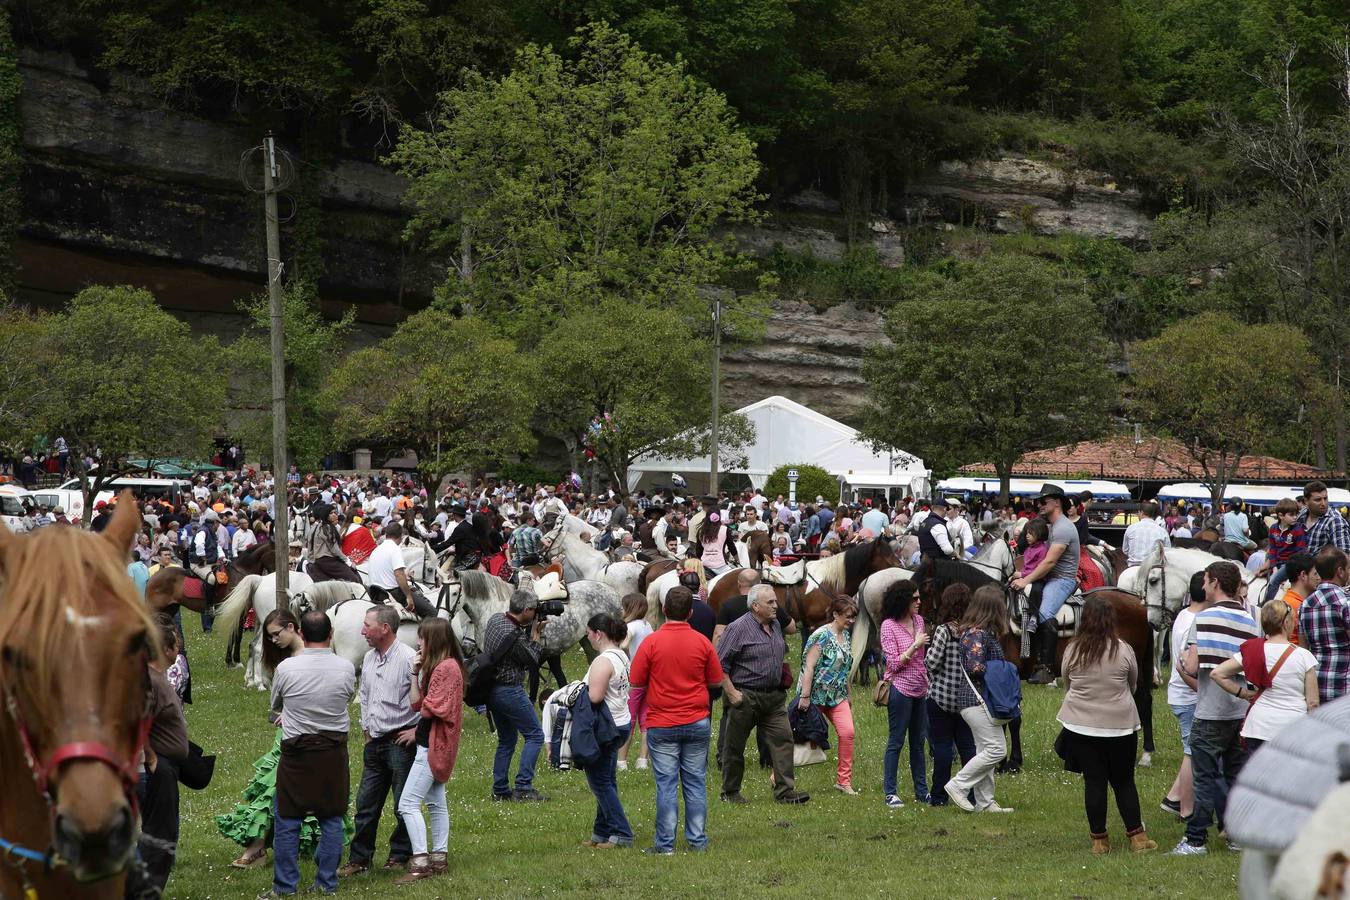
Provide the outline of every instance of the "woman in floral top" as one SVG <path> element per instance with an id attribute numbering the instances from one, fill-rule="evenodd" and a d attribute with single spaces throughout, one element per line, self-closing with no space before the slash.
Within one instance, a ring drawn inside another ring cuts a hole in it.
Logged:
<path id="1" fill-rule="evenodd" d="M 857 603 L 846 595 L 839 595 L 830 607 L 832 621 L 816 630 L 807 641 L 799 686 L 798 708 L 805 710 L 813 703 L 835 728 L 839 743 L 839 756 L 836 789 L 848 795 L 857 795 L 851 784 L 855 730 L 851 714 L 849 678 L 853 663 L 850 630 L 858 617 Z"/>
<path id="2" fill-rule="evenodd" d="M 901 580 L 889 587 L 882 597 L 883 620 L 880 629 L 880 645 L 886 661 L 884 678 L 891 685 L 887 706 L 889 733 L 883 764 L 884 797 L 887 808 L 896 809 L 903 806 L 897 787 L 897 768 L 907 734 L 910 742 L 909 759 L 916 802 L 929 803 L 924 748 L 927 731 L 926 699 L 928 692 L 928 677 L 924 662 L 924 648 L 928 640 L 923 619 L 918 613 L 919 599 L 916 584 L 911 580 Z"/>

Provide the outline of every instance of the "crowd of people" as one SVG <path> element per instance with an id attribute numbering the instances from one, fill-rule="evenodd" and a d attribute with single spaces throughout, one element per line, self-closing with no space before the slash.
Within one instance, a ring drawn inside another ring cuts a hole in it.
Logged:
<path id="1" fill-rule="evenodd" d="M 143 528 L 129 554 L 128 572 L 140 587 L 163 566 L 186 566 L 205 576 L 274 536 L 275 503 L 284 496 L 292 514 L 288 559 L 304 558 L 312 578 L 350 580 L 405 532 L 454 555 L 457 565 L 503 575 L 539 560 L 544 534 L 560 515 L 577 515 L 591 527 L 592 545 L 617 559 L 680 560 L 681 580 L 663 598 L 660 627 L 653 630 L 647 596 L 624 596 L 620 610 L 591 617 L 585 635 L 593 657 L 572 712 L 571 751 L 596 799 L 596 816 L 585 845 L 600 851 L 635 845 L 617 775 L 631 763 L 654 774 L 656 810 L 650 854 L 674 853 L 681 793 L 686 847 L 707 848 L 707 772 L 716 718 L 721 803 L 753 803 L 743 790 L 750 734 L 772 775 L 774 801 L 795 806 L 811 799 L 796 787 L 794 755 L 803 747 L 837 741 L 836 791 L 856 797 L 851 630 L 860 612 L 855 598 L 839 595 L 796 658 L 785 640 L 797 627 L 758 570 L 739 571 L 737 595 L 714 610 L 706 603 L 709 578 L 736 565 L 736 540 L 764 531 L 775 543 L 771 564 L 837 553 L 862 540 L 890 540 L 903 563 L 969 556 L 988 533 L 1026 552 L 1013 586 L 1036 589 L 1036 624 L 1053 620 L 1080 565 L 1092 499 L 1049 486 L 1035 499 L 996 508 L 937 497 L 927 501 L 796 504 L 755 491 L 693 500 L 668 492 L 586 496 L 570 485 L 452 484 L 437 498 L 403 478 L 303 476 L 293 467 L 282 484 L 249 469 L 198 478 L 187 496 L 142 503 Z M 222 834 L 243 847 L 235 867 L 263 866 L 272 847 L 273 897 L 296 892 L 300 854 L 315 856 L 317 889 L 328 892 L 376 865 L 378 823 L 387 804 L 398 816 L 382 865 L 410 884 L 446 872 L 450 825 L 444 787 L 454 771 L 467 702 L 492 716 L 497 743 L 487 797 L 507 804 L 547 801 L 534 782 L 545 739 L 531 682 L 542 659 L 540 601 L 531 590 L 514 590 L 506 611 L 488 619 L 469 658 L 446 619 L 422 617 L 415 649 L 398 641 L 399 614 L 390 604 L 369 611 L 362 632 L 369 646 L 360 674 L 332 652 L 329 617 L 279 608 L 260 622 L 275 738 L 236 807 L 216 819 Z M 1254 570 L 1281 570 L 1291 586 L 1258 610 L 1233 563 L 1217 562 L 1198 575 L 1173 628 L 1167 700 L 1181 727 L 1184 761 L 1161 808 L 1188 823 L 1177 855 L 1200 854 L 1247 755 L 1317 704 L 1350 693 L 1350 528 L 1325 506 L 1325 486 L 1313 483 L 1292 510 L 1282 503 L 1260 541 L 1272 548 Z M 985 677 L 1003 662 L 1009 615 L 1002 588 L 951 584 L 925 617 L 915 580 L 899 580 L 883 595 L 880 634 L 882 683 L 874 699 L 888 715 L 880 797 L 889 810 L 913 802 L 980 813 L 1012 813 L 995 798 L 995 773 L 1007 749 Z M 1070 771 L 1081 772 L 1092 852 L 1110 852 L 1106 801 L 1112 792 L 1132 851 L 1157 848 L 1146 832 L 1133 775 L 1139 717 L 1131 696 L 1147 669 L 1117 634 L 1111 606 L 1090 596 L 1059 666 L 1065 687 L 1056 749 Z M 164 621 L 166 656 L 152 664 L 156 701 L 143 788 L 148 859 L 157 879 L 167 879 L 178 834 L 176 776 L 194 765 L 181 704 L 191 701 L 191 677 L 178 624 Z M 348 803 L 348 705 L 360 704 L 361 778 L 354 806 Z M 1139 530 L 1156 527 L 1165 539 L 1188 527 L 1189 513 L 1167 526 L 1161 511 L 1147 510 L 1124 552 L 1133 553 Z M 405 579 L 379 577 L 369 574 L 391 600 L 421 612 Z M 1038 673 L 1057 659 L 1052 626 L 1036 639 Z M 32 528 L 56 525 L 50 510 L 32 509 Z M 907 746 L 911 785 L 902 791 L 898 763 Z M 96 507 L 90 527 L 103 528 L 112 510 Z"/>

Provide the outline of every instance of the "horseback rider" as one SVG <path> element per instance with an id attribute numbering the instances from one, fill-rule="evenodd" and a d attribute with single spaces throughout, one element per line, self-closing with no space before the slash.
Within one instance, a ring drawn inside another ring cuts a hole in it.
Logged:
<path id="1" fill-rule="evenodd" d="M 1052 670 L 1056 662 L 1058 631 L 1056 617 L 1060 609 L 1076 589 L 1080 550 L 1077 528 L 1067 518 L 1068 499 L 1060 485 L 1046 483 L 1035 501 L 1049 527 L 1049 548 L 1044 559 L 1028 575 L 1015 577 L 1010 583 L 1014 590 L 1021 591 L 1035 582 L 1043 582 L 1042 597 L 1037 617 L 1037 632 L 1033 641 L 1034 672 L 1027 683 L 1048 684 L 1054 681 Z"/>
<path id="2" fill-rule="evenodd" d="M 948 502 L 940 496 L 932 499 L 929 514 L 916 526 L 916 534 L 919 540 L 919 553 L 924 560 L 936 559 L 959 558 L 960 551 L 952 544 L 947 526 L 946 518 Z"/>
<path id="3" fill-rule="evenodd" d="M 208 508 L 202 517 L 201 523 L 195 530 L 189 553 L 190 570 L 203 582 L 205 596 L 209 604 L 214 602 L 214 587 L 216 583 L 215 569 L 224 560 L 219 544 L 217 531 L 219 523 L 219 516 L 215 510 Z"/>
<path id="4" fill-rule="evenodd" d="M 401 603 L 408 610 L 421 618 L 436 616 L 436 608 L 412 583 L 408 576 L 400 542 L 403 536 L 403 527 L 398 521 L 390 521 L 383 529 L 384 539 L 371 554 L 368 560 L 369 582 L 368 591 L 373 601 L 379 603 Z"/>

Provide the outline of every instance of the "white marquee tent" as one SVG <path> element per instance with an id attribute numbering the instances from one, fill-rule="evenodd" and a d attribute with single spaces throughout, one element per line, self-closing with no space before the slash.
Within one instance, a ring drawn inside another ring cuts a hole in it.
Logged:
<path id="1" fill-rule="evenodd" d="M 822 467 L 854 488 L 896 488 L 920 495 L 927 493 L 929 473 L 920 459 L 902 451 L 875 453 L 856 430 L 782 396 L 771 396 L 736 411 L 751 420 L 755 428 L 755 440 L 745 453 L 745 466 L 723 468 L 724 472 L 747 475 L 754 487 L 762 487 L 771 473 L 780 466 L 807 463 Z M 688 459 L 640 458 L 628 468 L 628 490 L 635 490 L 644 475 L 653 475 L 659 480 L 673 473 L 708 475 L 710 462 L 707 455 Z"/>

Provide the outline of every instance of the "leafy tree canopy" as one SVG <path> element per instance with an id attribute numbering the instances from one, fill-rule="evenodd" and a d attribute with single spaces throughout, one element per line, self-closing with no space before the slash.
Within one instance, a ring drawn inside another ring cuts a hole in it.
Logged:
<path id="1" fill-rule="evenodd" d="M 985 460 L 992 461 L 1006 491 L 1013 463 L 1027 449 L 1053 446 L 1092 436 L 1106 429 L 1114 383 L 1104 364 L 1106 348 L 1096 313 L 1081 281 L 1068 278 L 1049 264 L 1026 257 L 986 257 L 956 268 L 955 277 L 894 308 L 887 318 L 886 334 L 891 344 L 877 346 L 865 356 L 863 372 L 871 387 L 863 434 L 878 443 L 912 450 L 939 469 Z"/>
<path id="2" fill-rule="evenodd" d="M 533 449 L 535 440 L 528 427 L 533 408 L 532 367 L 509 339 L 502 337 L 480 317 L 457 318 L 442 310 L 428 309 L 410 317 L 390 336 L 376 346 L 351 353 L 329 375 L 325 400 L 336 412 L 333 431 L 340 440 L 378 442 L 394 448 L 410 448 L 418 454 L 420 472 L 432 490 L 447 474 L 460 469 L 486 469 Z"/>
<path id="3" fill-rule="evenodd" d="M 789 495 L 789 482 L 786 473 L 791 469 L 796 469 L 798 473 L 796 496 L 799 504 L 814 503 L 815 497 L 820 496 L 829 501 L 837 500 L 839 493 L 839 484 L 837 478 L 821 467 L 807 463 L 779 466 L 766 481 L 763 492 L 769 499 L 781 494 L 786 499 Z"/>
<path id="4" fill-rule="evenodd" d="M 723 97 L 687 76 L 681 64 L 665 62 L 637 48 L 628 37 L 605 25 L 594 25 L 573 38 L 576 60 L 565 59 L 549 48 L 530 45 L 520 52 L 512 71 L 498 80 L 472 75 L 464 87 L 444 93 L 430 129 L 405 128 L 393 160 L 411 182 L 408 197 L 415 211 L 410 230 L 426 235 L 433 250 L 450 258 L 452 272 L 441 290 L 441 299 L 491 318 L 531 347 L 559 316 L 609 298 L 701 316 L 707 305 L 698 288 L 721 280 L 742 263 L 728 238 L 717 239 L 714 226 L 752 219 L 753 183 L 759 169 L 752 143 L 739 131 Z"/>

